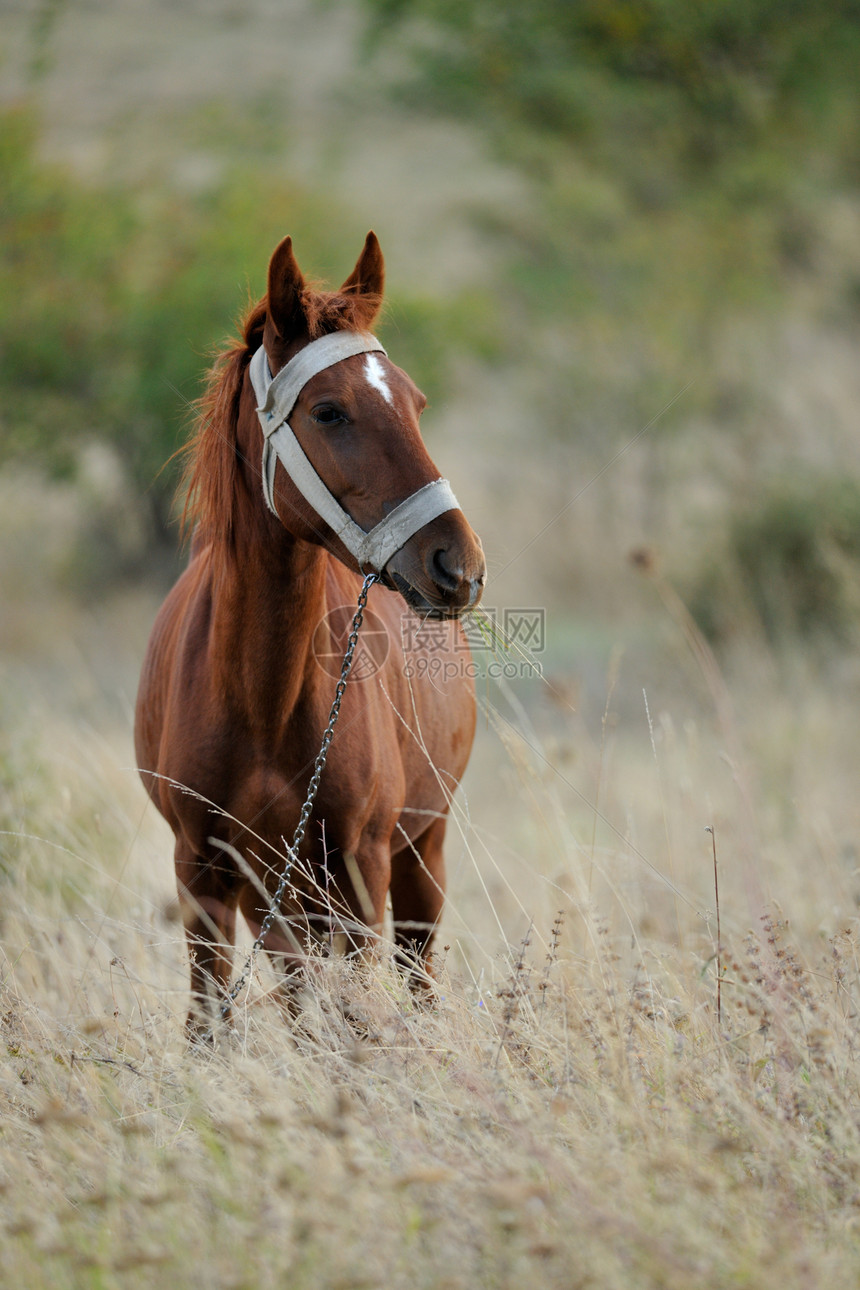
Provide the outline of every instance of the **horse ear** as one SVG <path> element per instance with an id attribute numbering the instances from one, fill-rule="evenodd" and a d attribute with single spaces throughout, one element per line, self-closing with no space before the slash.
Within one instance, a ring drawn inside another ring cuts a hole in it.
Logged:
<path id="1" fill-rule="evenodd" d="M 385 272 L 383 255 L 375 232 L 369 231 L 363 249 L 352 273 L 343 284 L 342 291 L 362 295 L 373 295 L 381 298 L 384 291 Z"/>
<path id="2" fill-rule="evenodd" d="M 286 236 L 273 252 L 268 269 L 268 313 L 275 330 L 282 339 L 290 339 L 306 326 L 302 298 L 305 282 L 294 255 L 291 237 Z"/>

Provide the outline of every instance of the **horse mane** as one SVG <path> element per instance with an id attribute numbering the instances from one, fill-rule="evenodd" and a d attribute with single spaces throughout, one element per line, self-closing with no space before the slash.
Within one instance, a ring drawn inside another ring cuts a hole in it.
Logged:
<path id="1" fill-rule="evenodd" d="M 240 483 L 242 456 L 237 439 L 239 404 L 245 370 L 254 352 L 261 346 L 269 305 L 266 297 L 248 307 L 240 323 L 240 337 L 228 343 L 215 359 L 209 371 L 205 390 L 196 402 L 194 423 L 188 442 L 178 452 L 184 462 L 179 491 L 184 498 L 181 513 L 181 532 L 184 539 L 193 534 L 203 543 L 220 543 L 228 549 L 233 546 L 238 515 L 237 496 Z M 321 291 L 315 285 L 306 285 L 300 299 L 310 341 L 337 330 L 367 330 L 372 324 L 382 304 L 380 296 L 351 289 L 334 292 Z"/>

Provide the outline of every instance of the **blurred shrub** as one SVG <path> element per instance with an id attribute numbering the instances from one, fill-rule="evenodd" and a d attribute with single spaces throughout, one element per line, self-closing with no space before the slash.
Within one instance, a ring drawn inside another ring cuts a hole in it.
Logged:
<path id="1" fill-rule="evenodd" d="M 790 636 L 849 638 L 860 624 L 860 481 L 847 478 L 790 479 L 775 486 L 731 516 L 723 548 L 714 550 L 696 576 L 689 581 L 687 596 L 696 620 L 713 641 L 724 642 L 750 625 L 751 617 L 774 645 Z"/>
<path id="2" fill-rule="evenodd" d="M 82 447 L 93 442 L 113 446 L 135 495 L 146 500 L 150 538 L 167 533 L 176 478 L 173 465 L 165 466 L 179 445 L 212 351 L 229 335 L 248 298 L 262 295 L 269 253 L 287 231 L 295 237 L 299 257 L 309 274 L 335 264 L 341 281 L 352 267 L 364 236 L 326 198 L 285 182 L 279 189 L 264 162 L 229 167 L 212 189 L 196 196 L 91 187 L 37 159 L 37 133 L 30 114 L 14 110 L 0 117 L 0 356 L 0 460 L 25 459 L 61 476 L 79 472 Z M 492 346 L 492 307 L 472 296 L 465 303 L 394 299 L 391 314 L 396 331 L 395 354 L 430 393 L 440 390 L 453 343 L 482 353 Z M 104 525 L 96 518 L 91 526 L 102 552 L 96 564 L 99 578 L 108 574 Z M 127 549 L 120 563 L 129 570 L 136 564 Z M 115 495 L 106 522 L 115 523 Z"/>
<path id="3" fill-rule="evenodd" d="M 661 170 L 667 165 L 694 178 L 730 154 L 768 140 L 770 146 L 794 145 L 817 130 L 823 117 L 836 111 L 850 131 L 839 140 L 843 163 L 856 167 L 857 121 L 855 70 L 860 52 L 857 0 L 712 0 L 707 4 L 691 4 L 686 0 L 530 0 L 364 0 L 375 20 L 374 35 L 406 27 L 423 94 L 457 112 L 468 111 L 496 129 L 539 169 L 547 155 L 532 147 L 535 135 L 575 143 L 580 151 L 605 162 L 622 159 L 624 176 L 638 186 L 641 201 L 660 200 Z"/>
<path id="4" fill-rule="evenodd" d="M 506 252 L 498 291 L 500 324 L 516 362 L 544 372 L 533 401 L 539 420 L 576 445 L 599 443 L 607 425 L 649 422 L 684 389 L 684 398 L 657 417 L 651 439 L 672 435 L 679 418 L 707 412 L 718 397 L 716 376 L 726 330 L 742 317 L 754 328 L 768 326 L 789 292 L 814 279 L 825 260 L 832 210 L 843 195 L 853 202 L 860 154 L 860 98 L 856 91 L 856 68 L 860 63 L 860 9 L 856 0 L 716 0 L 704 5 L 672 0 L 362 0 L 370 21 L 367 47 L 391 85 L 392 46 L 407 55 L 395 61 L 393 92 L 420 106 L 474 122 L 527 179 L 532 198 L 529 210 L 498 208 L 485 223 Z M 838 290 L 843 311 L 848 288 L 823 282 L 818 304 Z"/>
<path id="5" fill-rule="evenodd" d="M 196 396 L 203 352 L 226 330 L 237 303 L 230 244 L 212 245 L 227 195 L 221 194 L 211 215 L 165 201 L 145 214 L 135 194 L 89 188 L 36 159 L 36 131 L 27 113 L 6 113 L 0 128 L 0 179 L 5 197 L 0 216 L 0 377 L 3 457 L 34 459 L 53 472 L 73 472 L 82 442 L 103 440 L 114 444 L 137 490 L 146 495 L 157 530 L 163 529 L 170 511 L 171 476 L 158 473 L 176 447 L 187 403 Z"/>
<path id="6" fill-rule="evenodd" d="M 781 275 L 809 266 L 817 234 L 816 195 L 857 184 L 860 149 L 860 99 L 856 92 L 856 68 L 860 62 L 860 10 L 857 0 L 714 0 L 706 5 L 673 0 L 363 0 L 370 17 L 369 50 L 399 42 L 410 56 L 395 92 L 459 118 L 468 114 L 532 180 L 540 195 L 540 212 L 527 221 L 498 212 L 498 225 L 513 239 L 514 284 L 560 314 L 586 310 L 595 299 L 617 310 L 654 307 L 668 288 L 676 308 L 691 304 L 703 314 L 728 303 L 756 302 Z"/>

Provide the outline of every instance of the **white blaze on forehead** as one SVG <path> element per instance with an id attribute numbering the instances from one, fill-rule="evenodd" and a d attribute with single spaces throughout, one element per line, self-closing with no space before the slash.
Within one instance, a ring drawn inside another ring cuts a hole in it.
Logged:
<path id="1" fill-rule="evenodd" d="M 390 406 L 393 402 L 392 394 L 387 382 L 384 370 L 376 354 L 369 354 L 365 361 L 365 371 L 369 384 L 380 393 Z"/>

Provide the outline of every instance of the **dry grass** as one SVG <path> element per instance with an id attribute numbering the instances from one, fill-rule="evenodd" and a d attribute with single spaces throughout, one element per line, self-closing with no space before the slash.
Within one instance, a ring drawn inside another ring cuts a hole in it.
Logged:
<path id="1" fill-rule="evenodd" d="M 322 965 L 316 995 L 297 1025 L 264 1000 L 244 1008 L 213 1054 L 187 1053 L 182 1034 L 187 984 L 181 929 L 171 918 L 170 842 L 129 770 L 127 718 L 97 690 L 106 648 L 132 666 L 139 626 L 126 603 L 97 625 L 69 631 L 87 645 L 60 658 L 63 697 L 11 654 L 4 680 L 2 982 L 0 990 L 0 1211 L 6 1284 L 37 1286 L 213 1285 L 552 1287 L 826 1286 L 856 1281 L 860 1267 L 860 1102 L 855 1054 L 860 1038 L 854 861 L 843 852 L 854 825 L 841 780 L 852 735 L 842 685 L 790 701 L 778 681 L 752 673 L 727 701 L 748 770 L 720 759 L 729 743 L 707 712 L 707 685 L 697 713 L 684 715 L 694 673 L 681 670 L 673 690 L 657 677 L 637 711 L 635 664 L 616 667 L 602 720 L 590 724 L 555 691 L 555 706 L 515 733 L 501 698 L 488 714 L 449 850 L 452 894 L 443 929 L 439 994 L 431 1008 L 416 1009 L 383 944 L 375 962 L 360 968 L 340 958 Z M 704 824 L 716 827 L 723 920 L 722 1028 L 717 1027 L 712 858 Z"/>

